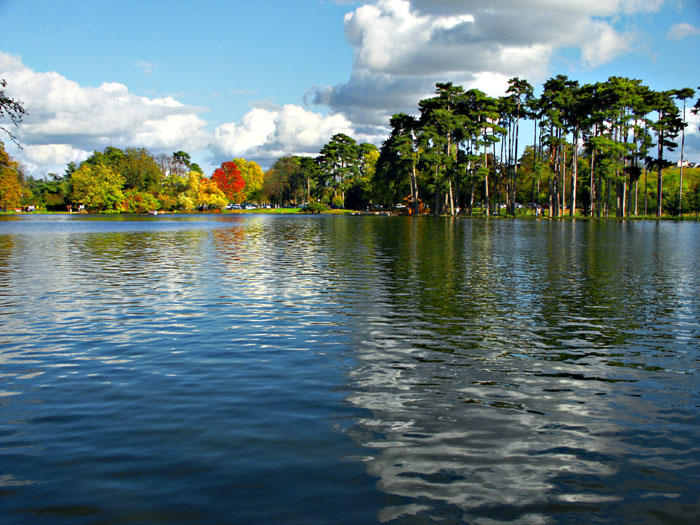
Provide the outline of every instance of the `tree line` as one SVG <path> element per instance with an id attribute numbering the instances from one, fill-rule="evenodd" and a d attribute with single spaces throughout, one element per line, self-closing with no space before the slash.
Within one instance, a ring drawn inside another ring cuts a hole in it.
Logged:
<path id="1" fill-rule="evenodd" d="M 85 209 L 89 211 L 139 213 L 155 210 L 182 210 L 221 209 L 230 203 L 262 199 L 263 170 L 257 163 L 240 158 L 225 163 L 207 178 L 198 164 L 192 162 L 189 153 L 182 151 L 154 156 L 143 148 L 124 148 L 108 147 L 102 152 L 95 151 L 90 157 L 78 165 L 72 162 L 68 164 L 63 174 L 50 173 L 46 178 L 35 178 L 25 175 L 21 167 L 8 156 L 0 141 L 0 205 L 6 209 L 23 208 L 59 211 Z"/>
<path id="2" fill-rule="evenodd" d="M 451 83 L 436 83 L 435 96 L 419 101 L 417 115 L 395 114 L 390 120 L 391 133 L 377 152 L 371 145 L 357 143 L 347 135 L 335 135 L 315 159 L 284 157 L 272 169 L 286 181 L 288 194 L 359 209 L 367 206 L 405 203 L 411 213 L 455 214 L 492 213 L 518 214 L 527 205 L 551 217 L 580 214 L 597 217 L 675 214 L 700 210 L 700 169 L 687 169 L 684 154 L 687 100 L 695 95 L 691 88 L 655 92 L 639 80 L 613 76 L 604 82 L 582 85 L 561 74 L 546 81 L 538 98 L 527 80 L 511 78 L 505 96 L 491 97 L 477 89 L 466 90 Z M 665 152 L 677 149 L 680 134 L 680 167 L 673 170 Z M 521 131 L 528 120 L 533 134 L 526 138 Z M 277 194 L 284 195 L 284 185 L 279 181 Z M 690 110 L 700 111 L 700 99 Z"/>
<path id="3" fill-rule="evenodd" d="M 390 134 L 379 148 L 341 133 L 332 136 L 316 157 L 282 156 L 265 173 L 257 163 L 240 158 L 225 162 L 208 178 L 184 150 L 156 157 L 143 148 L 106 148 L 77 165 L 71 162 L 62 175 L 50 174 L 44 180 L 27 177 L 0 146 L 0 207 L 32 206 L 56 210 L 78 205 L 96 211 L 190 210 L 222 207 L 232 202 L 269 202 L 279 205 L 313 205 L 362 209 L 403 205 L 412 214 L 516 214 L 528 206 L 551 217 L 580 214 L 598 217 L 679 214 L 700 209 L 700 170 L 685 167 L 684 151 L 687 111 L 700 112 L 700 98 L 692 107 L 686 107 L 696 90 L 687 88 L 656 92 L 636 79 L 613 77 L 604 82 L 582 85 L 562 74 L 545 81 L 540 97 L 525 79 L 511 78 L 505 96 L 491 97 L 476 88 L 467 90 L 451 83 L 438 83 L 433 97 L 419 101 L 416 115 L 396 114 L 390 119 Z M 680 168 L 672 169 L 664 153 L 677 149 L 680 136 Z M 12 116 L 19 121 L 25 110 L 13 100 Z"/>

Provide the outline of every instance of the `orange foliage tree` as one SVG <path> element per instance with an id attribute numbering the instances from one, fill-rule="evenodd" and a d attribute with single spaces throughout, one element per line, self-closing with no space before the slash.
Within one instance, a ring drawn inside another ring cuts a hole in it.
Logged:
<path id="1" fill-rule="evenodd" d="M 212 176 L 218 187 L 225 195 L 229 202 L 234 202 L 238 203 L 242 202 L 244 195 L 243 191 L 245 187 L 245 181 L 242 176 L 240 171 L 235 163 L 230 161 L 222 163 L 221 167 L 215 170 Z"/>

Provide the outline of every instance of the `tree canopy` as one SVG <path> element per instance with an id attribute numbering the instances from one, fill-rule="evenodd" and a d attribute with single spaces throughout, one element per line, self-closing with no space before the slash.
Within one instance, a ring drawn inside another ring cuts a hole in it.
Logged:
<path id="1" fill-rule="evenodd" d="M 697 173 L 681 165 L 678 176 L 670 169 L 669 154 L 680 145 L 680 157 L 683 162 L 688 105 L 692 113 L 700 113 L 700 98 L 693 103 L 694 88 L 655 91 L 638 79 L 611 77 L 606 81 L 582 85 L 562 74 L 545 81 L 538 96 L 525 78 L 511 78 L 504 96 L 492 97 L 477 89 L 467 89 L 449 82 L 436 83 L 434 95 L 419 101 L 414 114 L 397 113 L 388 122 L 389 135 L 378 148 L 344 133 L 333 134 L 316 156 L 283 155 L 266 172 L 255 161 L 239 158 L 224 162 L 208 179 L 187 151 L 155 156 L 142 147 L 107 147 L 79 164 L 69 163 L 63 176 L 52 174 L 43 180 L 24 177 L 20 166 L 8 159 L 3 161 L 0 188 L 4 207 L 32 204 L 54 209 L 78 203 L 99 211 L 142 211 L 146 209 L 200 209 L 250 201 L 299 206 L 310 203 L 358 209 L 405 205 L 409 213 L 458 214 L 521 214 L 525 204 L 550 217 L 579 214 L 598 217 L 673 213 L 696 209 Z M 0 90 L 0 117 L 8 116 L 17 125 L 25 112 L 20 103 L 5 96 Z M 523 139 L 521 129 L 526 121 L 531 123 L 532 135 Z"/>

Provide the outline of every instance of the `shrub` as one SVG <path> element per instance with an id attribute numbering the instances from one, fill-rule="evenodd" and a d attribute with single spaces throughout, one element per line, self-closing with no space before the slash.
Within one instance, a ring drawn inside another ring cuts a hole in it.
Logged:
<path id="1" fill-rule="evenodd" d="M 317 202 L 310 202 L 302 207 L 299 212 L 306 213 L 319 213 L 319 214 L 328 209 L 324 204 Z"/>

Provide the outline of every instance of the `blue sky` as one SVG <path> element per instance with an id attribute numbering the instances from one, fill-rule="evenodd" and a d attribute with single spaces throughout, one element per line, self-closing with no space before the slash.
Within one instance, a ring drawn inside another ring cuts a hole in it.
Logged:
<path id="1" fill-rule="evenodd" d="M 313 154 L 337 132 L 347 133 L 359 140 L 380 144 L 387 132 L 388 116 L 399 111 L 415 112 L 418 100 L 430 95 L 436 81 L 449 81 L 500 96 L 509 77 L 521 76 L 537 86 L 552 75 L 564 74 L 583 83 L 599 81 L 615 75 L 639 78 L 655 90 L 700 86 L 700 0 L 387 0 L 365 1 L 317 0 L 199 1 L 90 1 L 0 0 L 0 76 L 8 81 L 7 93 L 23 101 L 30 114 L 16 133 L 25 149 L 20 151 L 5 140 L 9 152 L 37 177 L 52 171 L 61 173 L 68 161 L 79 161 L 108 145 L 145 147 L 155 154 L 184 150 L 209 172 L 222 161 L 241 156 L 267 167 L 282 154 Z M 695 116 L 687 138 L 686 157 L 700 162 L 700 137 Z"/>

